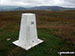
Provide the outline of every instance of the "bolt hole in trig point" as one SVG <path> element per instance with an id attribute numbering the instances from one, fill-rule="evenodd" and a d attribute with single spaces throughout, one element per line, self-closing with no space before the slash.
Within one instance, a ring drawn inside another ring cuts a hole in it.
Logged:
<path id="1" fill-rule="evenodd" d="M 31 24 L 33 25 L 34 23 L 32 20 Z"/>

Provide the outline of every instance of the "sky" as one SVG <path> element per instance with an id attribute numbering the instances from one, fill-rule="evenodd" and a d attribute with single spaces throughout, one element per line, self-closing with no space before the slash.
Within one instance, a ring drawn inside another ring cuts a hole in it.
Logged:
<path id="1" fill-rule="evenodd" d="M 75 8 L 75 0 L 0 0 L 0 5 L 4 5 L 17 6 L 25 6 L 23 7 L 28 6 L 26 7 L 30 6 L 28 7 L 39 6 L 56 6 L 69 7 Z"/>

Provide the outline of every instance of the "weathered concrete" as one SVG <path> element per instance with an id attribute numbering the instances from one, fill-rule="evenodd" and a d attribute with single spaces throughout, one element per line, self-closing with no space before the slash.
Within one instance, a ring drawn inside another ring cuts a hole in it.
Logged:
<path id="1" fill-rule="evenodd" d="M 19 40 L 18 40 L 12 43 L 14 44 L 25 49 L 26 50 L 28 50 L 36 45 L 38 45 L 38 44 L 43 42 L 43 40 L 38 39 L 37 33 L 36 22 L 36 18 L 35 14 L 29 13 L 23 13 L 22 15 L 21 24 L 19 36 Z"/>

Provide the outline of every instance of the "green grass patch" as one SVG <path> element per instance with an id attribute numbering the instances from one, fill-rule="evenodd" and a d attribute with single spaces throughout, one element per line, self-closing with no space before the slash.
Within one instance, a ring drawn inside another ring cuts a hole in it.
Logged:
<path id="1" fill-rule="evenodd" d="M 44 40 L 44 42 L 43 43 L 36 46 L 28 51 L 26 51 L 23 49 L 16 46 L 12 44 L 12 42 L 18 39 L 19 33 L 18 31 L 13 32 L 9 32 L 3 33 L 0 37 L 1 38 L 0 41 L 0 55 L 3 56 L 58 56 L 58 47 L 60 46 L 61 40 L 56 36 L 51 33 L 51 30 L 47 29 L 38 29 L 38 36 L 39 38 Z M 8 41 L 6 40 L 7 38 L 11 38 L 12 39 Z M 3 55 L 3 53 L 4 53 L 4 54 Z"/>

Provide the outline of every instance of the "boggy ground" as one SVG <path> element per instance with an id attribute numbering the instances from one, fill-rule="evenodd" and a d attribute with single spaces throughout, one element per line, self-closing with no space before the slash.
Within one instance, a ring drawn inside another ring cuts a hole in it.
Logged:
<path id="1" fill-rule="evenodd" d="M 29 11 L 25 10 L 27 11 L 12 11 L 4 12 L 0 12 L 0 56 L 59 56 L 58 53 L 60 51 L 75 51 L 75 11 L 57 11 L 59 12 L 53 11 L 43 11 L 35 10 Z M 23 50 L 23 49 L 12 44 L 12 42 L 16 40 L 17 39 L 18 39 L 20 27 L 21 15 L 23 13 L 34 13 L 36 14 L 37 22 L 38 36 L 39 38 L 44 40 L 44 43 L 40 44 L 37 46 L 36 46 L 28 51 Z M 11 39 L 8 41 L 6 40 Z M 72 54 L 71 56 L 73 56 Z"/>

